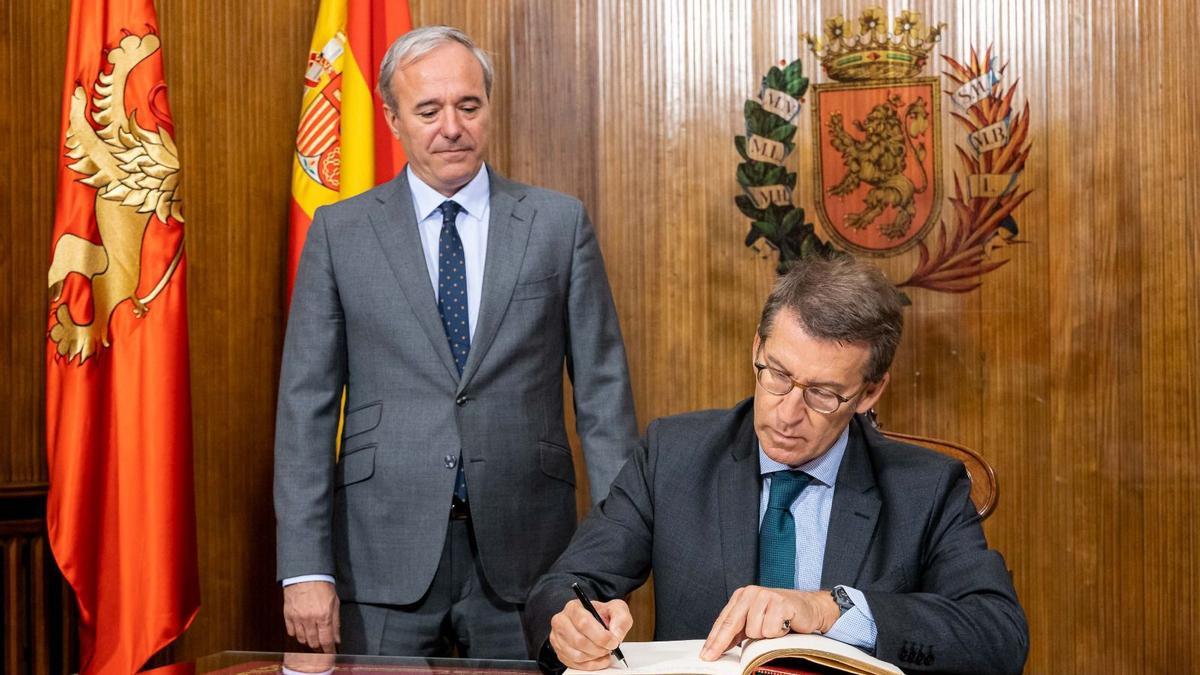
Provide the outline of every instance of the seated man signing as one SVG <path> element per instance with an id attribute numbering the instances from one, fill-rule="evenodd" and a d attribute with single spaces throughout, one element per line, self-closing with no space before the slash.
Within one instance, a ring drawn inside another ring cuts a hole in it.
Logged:
<path id="1" fill-rule="evenodd" d="M 754 396 L 730 410 L 703 411 L 653 421 L 640 448 L 622 470 L 606 498 L 585 520 L 565 552 L 532 589 L 524 614 L 531 654 L 580 669 L 600 669 L 634 623 L 623 598 L 655 574 L 656 640 L 706 639 L 700 657 L 712 661 L 745 638 L 776 637 L 789 632 L 818 633 L 861 648 L 912 672 L 1020 673 L 1028 650 L 1028 626 L 1001 555 L 989 549 L 970 496 L 970 481 L 961 463 L 933 451 L 885 439 L 863 416 L 882 397 L 902 329 L 901 303 L 895 290 L 875 267 L 848 257 L 802 260 L 776 284 L 764 306 L 751 354 L 757 381 Z M 573 599 L 572 582 L 585 588 L 609 627 L 607 631 Z"/>

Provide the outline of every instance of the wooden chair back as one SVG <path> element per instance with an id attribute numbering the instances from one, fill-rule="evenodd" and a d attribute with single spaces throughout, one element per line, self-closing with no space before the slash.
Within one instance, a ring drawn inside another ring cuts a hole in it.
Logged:
<path id="1" fill-rule="evenodd" d="M 977 452 L 959 444 L 943 440 L 888 431 L 880 430 L 883 435 L 895 440 L 925 447 L 947 455 L 959 460 L 964 464 L 972 484 L 971 491 L 971 498 L 981 519 L 986 519 L 994 510 L 998 502 L 999 494 L 998 484 L 993 467 Z"/>

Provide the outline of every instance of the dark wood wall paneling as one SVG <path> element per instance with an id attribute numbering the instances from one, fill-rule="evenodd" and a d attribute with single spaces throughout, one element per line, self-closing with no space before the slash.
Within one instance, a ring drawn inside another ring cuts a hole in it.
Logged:
<path id="1" fill-rule="evenodd" d="M 0 106 L 0 137 L 4 138 L 0 161 L 0 289 L 0 627 L 0 667 L 4 672 L 65 673 L 77 660 L 70 640 L 64 635 L 72 626 L 68 590 L 52 564 L 44 524 L 46 482 L 44 452 L 44 335 L 46 328 L 47 274 L 59 140 L 60 102 L 57 92 L 61 86 L 65 55 L 67 0 L 47 0 L 41 3 L 0 3 L 0 80 L 6 93 Z"/>
<path id="2" fill-rule="evenodd" d="M 60 128 L 60 93 L 64 67 L 68 0 L 0 3 L 0 78 L 5 94 L 0 105 L 0 133 L 4 137 L 0 166 L 0 276 L 0 391 L 3 395 L 0 422 L 0 483 L 44 483 L 44 334 L 47 328 L 47 280 Z"/>
<path id="3" fill-rule="evenodd" d="M 882 416 L 890 429 L 956 440 L 980 451 L 996 467 L 1002 490 L 1001 505 L 986 525 L 991 542 L 1004 552 L 1030 618 L 1033 645 L 1028 671 L 1062 673 L 1195 671 L 1200 662 L 1191 627 L 1200 619 L 1200 489 L 1200 397 L 1195 386 L 1200 355 L 1200 244 L 1191 223 L 1200 206 L 1200 96 L 1187 50 L 1200 10 L 1188 0 L 1158 0 L 1130 5 L 1070 0 L 974 2 L 883 2 L 891 15 L 908 6 L 949 25 L 938 51 L 957 57 L 993 44 L 1031 106 L 1033 151 L 1021 183 L 1036 190 L 1016 213 L 1025 244 L 973 294 L 954 296 L 917 291 Z M 742 131 L 741 105 L 770 64 L 802 56 L 815 83 L 823 80 L 799 36 L 836 12 L 855 14 L 870 3 L 647 0 L 559 3 L 413 0 L 414 22 L 459 24 L 474 36 L 497 60 L 492 162 L 507 175 L 581 196 L 597 225 L 629 349 L 639 421 L 689 409 L 729 405 L 752 390 L 748 351 L 759 304 L 771 283 L 773 262 L 741 246 L 748 224 L 735 208 L 733 136 Z M 229 5 L 159 0 L 168 78 L 184 164 L 185 215 L 188 219 L 196 458 L 204 608 L 176 653 L 189 657 L 226 648 L 280 648 L 279 595 L 274 585 L 270 475 L 274 389 L 282 331 L 281 285 L 291 136 L 298 116 L 299 82 L 317 2 L 304 0 Z M 0 67 L 11 90 L 29 94 L 0 101 L 0 130 L 8 140 L 0 214 L 0 329 L 8 406 L 0 406 L 0 483 L 43 482 L 42 333 L 67 3 L 19 0 L 0 9 Z M 812 211 L 810 106 L 805 105 L 794 155 L 802 204 Z M 633 599 L 646 638 L 653 606 L 644 592 Z M 881 262 L 891 274 L 911 263 L 902 257 Z M 954 162 L 948 131 L 943 152 Z"/>

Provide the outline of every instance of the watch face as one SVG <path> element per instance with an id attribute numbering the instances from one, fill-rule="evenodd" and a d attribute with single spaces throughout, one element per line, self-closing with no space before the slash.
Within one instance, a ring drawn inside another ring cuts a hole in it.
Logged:
<path id="1" fill-rule="evenodd" d="M 854 603 L 843 587 L 834 587 L 832 594 L 833 598 L 843 614 L 850 609 L 854 607 Z"/>

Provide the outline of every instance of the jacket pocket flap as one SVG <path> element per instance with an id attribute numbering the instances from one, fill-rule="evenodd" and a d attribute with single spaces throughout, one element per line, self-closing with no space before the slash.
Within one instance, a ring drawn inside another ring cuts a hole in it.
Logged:
<path id="1" fill-rule="evenodd" d="M 382 401 L 377 401 L 346 411 L 342 438 L 346 439 L 374 429 L 378 426 L 381 420 Z"/>
<path id="2" fill-rule="evenodd" d="M 573 458 L 570 449 L 546 442 L 539 442 L 540 466 L 543 473 L 548 476 L 565 482 L 573 486 L 575 485 L 575 475 Z"/>
<path id="3" fill-rule="evenodd" d="M 514 289 L 512 300 L 519 300 L 530 299 L 552 295 L 557 278 L 557 273 L 552 273 L 548 276 L 541 279 L 525 283 L 519 283 Z"/>
<path id="4" fill-rule="evenodd" d="M 366 480 L 373 475 L 375 466 L 376 445 L 368 445 L 344 453 L 337 465 L 335 477 L 335 488 L 341 487 Z"/>

